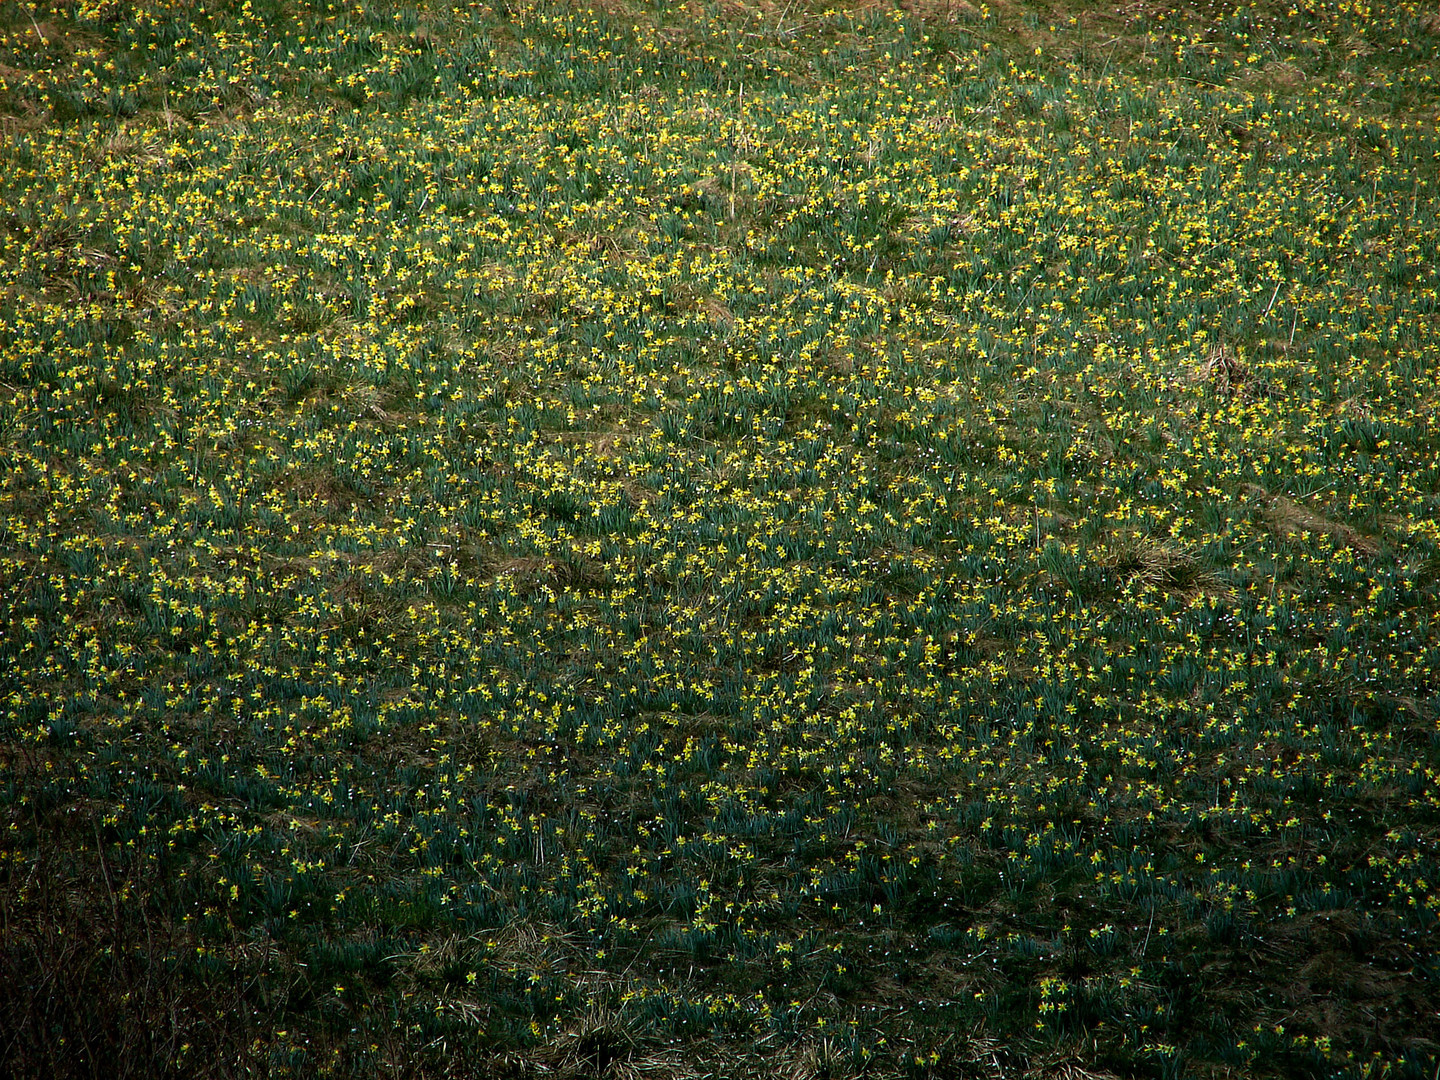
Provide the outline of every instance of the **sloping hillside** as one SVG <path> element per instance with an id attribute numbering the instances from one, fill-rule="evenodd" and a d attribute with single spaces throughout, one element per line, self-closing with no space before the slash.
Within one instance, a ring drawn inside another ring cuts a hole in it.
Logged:
<path id="1" fill-rule="evenodd" d="M 0 7 L 0 1073 L 57 1076 L 855 1077 L 1434 1076 L 1440 1021 L 1440 636 L 1440 435 L 1437 431 L 1436 23 L 1418 3 L 1087 7 L 1017 3 L 395 6 L 388 3 L 28 4 Z"/>

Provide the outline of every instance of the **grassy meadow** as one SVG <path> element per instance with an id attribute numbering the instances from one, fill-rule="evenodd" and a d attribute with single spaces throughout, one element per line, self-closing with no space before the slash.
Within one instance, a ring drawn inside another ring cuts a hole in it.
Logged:
<path id="1" fill-rule="evenodd" d="M 1440 20 L 1419 0 L 1081 3 L 1075 0 L 535 2 L 0 0 L 0 1075 L 22 1077 L 1000 1078 L 1433 1077 L 1440 1066 L 1440 138 Z"/>

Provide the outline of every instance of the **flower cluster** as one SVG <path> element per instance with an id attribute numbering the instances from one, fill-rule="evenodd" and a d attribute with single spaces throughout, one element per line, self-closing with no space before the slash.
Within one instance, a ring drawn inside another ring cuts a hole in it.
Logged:
<path id="1" fill-rule="evenodd" d="M 305 992 L 284 1000 L 266 1051 L 303 1072 L 332 1048 L 361 1070 L 391 1054 L 379 1033 L 399 1031 L 412 1051 L 481 1030 L 497 1052 L 570 1053 L 599 1007 L 641 1042 L 767 1040 L 942 1071 L 964 1060 L 942 1032 L 964 1024 L 1036 1054 L 1100 1046 L 1111 1062 L 1213 1057 L 1205 1067 L 1381 1070 L 1420 1045 L 1402 1018 L 1330 1027 L 1337 986 L 1382 985 L 1404 966 L 1433 973 L 1439 905 L 1440 442 L 1435 438 L 1436 138 L 1414 109 L 1436 33 L 1415 6 L 1342 3 L 1127 25 L 1120 62 L 1085 52 L 1083 26 L 1015 24 L 957 1 L 954 13 L 807 10 L 804 48 L 780 11 L 758 32 L 723 12 L 690 19 L 535 5 L 397 13 L 340 3 L 310 21 L 250 2 L 207 13 L 86 3 L 5 24 L 0 89 L 13 128 L 0 157 L 0 664 L 4 886 L 17 904 L 40 903 L 34 871 L 69 811 L 94 817 L 87 843 L 175 928 L 167 964 L 200 980 L 250 964 L 262 938 Z M 1339 34 L 1389 58 L 1385 86 L 1325 66 Z"/>

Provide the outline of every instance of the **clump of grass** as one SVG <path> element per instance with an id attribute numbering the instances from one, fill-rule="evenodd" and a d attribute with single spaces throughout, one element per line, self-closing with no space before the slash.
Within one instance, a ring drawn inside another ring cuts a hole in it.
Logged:
<path id="1" fill-rule="evenodd" d="M 1247 363 L 1228 346 L 1218 343 L 1211 346 L 1204 361 L 1196 367 L 1191 381 L 1209 388 L 1221 398 L 1237 397 L 1245 402 L 1270 395 L 1274 389 L 1265 381 L 1257 378 Z"/>
<path id="2" fill-rule="evenodd" d="M 1126 535 L 1109 544 L 1094 557 L 1094 564 L 1102 575 L 1139 590 L 1156 590 L 1167 593 L 1189 593 L 1223 590 L 1223 581 L 1205 568 L 1196 554 L 1174 543 L 1139 535 Z"/>

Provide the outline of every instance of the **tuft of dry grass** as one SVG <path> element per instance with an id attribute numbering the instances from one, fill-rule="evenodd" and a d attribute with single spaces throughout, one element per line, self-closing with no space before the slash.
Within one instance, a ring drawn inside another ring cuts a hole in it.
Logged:
<path id="1" fill-rule="evenodd" d="M 1095 557 L 1095 563 L 1106 575 L 1135 587 L 1185 594 L 1197 592 L 1226 594 L 1230 589 L 1218 576 L 1204 566 L 1191 550 L 1171 542 L 1131 533 L 1115 539 Z"/>
<path id="2" fill-rule="evenodd" d="M 1286 536 L 1312 534 L 1332 537 L 1340 546 L 1352 549 L 1358 554 L 1369 557 L 1378 554 L 1380 546 L 1376 539 L 1342 522 L 1335 521 L 1313 511 L 1285 496 L 1271 493 L 1256 485 L 1244 485 L 1243 492 L 1260 503 L 1262 519 L 1279 534 Z"/>
<path id="3" fill-rule="evenodd" d="M 1257 377 L 1245 360 L 1226 344 L 1216 343 L 1210 347 L 1204 360 L 1194 366 L 1187 381 L 1194 385 L 1209 386 L 1218 396 L 1249 401 L 1270 395 L 1273 388 L 1265 381 Z"/>

